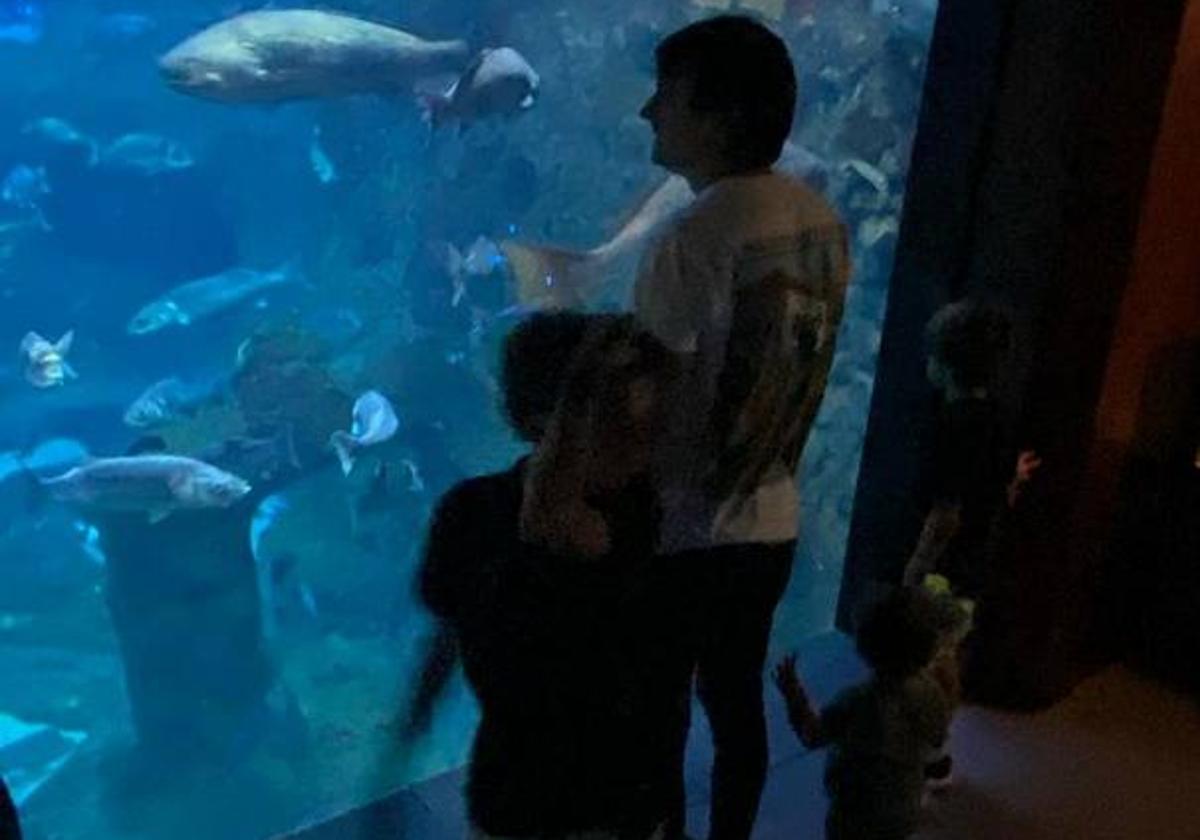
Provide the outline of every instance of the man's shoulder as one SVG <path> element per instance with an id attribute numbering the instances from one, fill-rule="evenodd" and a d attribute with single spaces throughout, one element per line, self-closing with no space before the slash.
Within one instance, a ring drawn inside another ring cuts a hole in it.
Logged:
<path id="1" fill-rule="evenodd" d="M 522 465 L 520 462 L 507 470 L 473 477 L 458 482 L 443 494 L 438 503 L 435 515 L 436 520 L 461 519 L 481 510 L 491 510 L 501 506 L 511 505 L 520 498 Z"/>

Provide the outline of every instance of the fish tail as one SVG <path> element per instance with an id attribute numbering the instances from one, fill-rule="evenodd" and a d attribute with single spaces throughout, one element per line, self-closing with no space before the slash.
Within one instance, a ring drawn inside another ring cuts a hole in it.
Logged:
<path id="1" fill-rule="evenodd" d="M 586 252 L 551 247 L 531 245 L 507 240 L 500 243 L 500 247 L 511 267 L 515 281 L 515 293 L 518 304 L 543 309 L 574 308 L 583 306 L 594 294 L 598 282 L 594 258 Z"/>
<path id="2" fill-rule="evenodd" d="M 344 476 L 348 476 L 352 470 L 355 462 L 354 450 L 355 446 L 355 439 L 349 434 L 343 431 L 335 431 L 330 439 L 330 444 L 333 448 L 338 458 Z"/>

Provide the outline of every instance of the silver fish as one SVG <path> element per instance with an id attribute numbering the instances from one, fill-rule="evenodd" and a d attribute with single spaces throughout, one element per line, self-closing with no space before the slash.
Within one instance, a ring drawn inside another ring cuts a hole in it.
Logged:
<path id="1" fill-rule="evenodd" d="M 123 416 L 124 424 L 132 428 L 147 429 L 168 423 L 183 415 L 193 412 L 203 404 L 213 399 L 217 388 L 214 384 L 186 383 L 178 377 L 169 377 L 151 385 L 129 405 Z"/>
<path id="2" fill-rule="evenodd" d="M 152 176 L 193 167 L 195 159 L 191 152 L 176 141 L 154 134 L 136 133 L 122 136 L 104 148 L 100 153 L 98 162 L 101 167 L 128 172 L 144 176 Z"/>
<path id="3" fill-rule="evenodd" d="M 357 399 L 353 407 L 351 432 L 335 431 L 330 438 L 330 444 L 336 452 L 344 475 L 349 475 L 354 466 L 356 454 L 360 449 L 384 443 L 396 434 L 400 422 L 390 401 L 377 391 L 372 390 L 364 393 Z"/>
<path id="4" fill-rule="evenodd" d="M 263 272 L 245 268 L 234 268 L 219 274 L 188 282 L 171 290 L 161 297 L 145 305 L 134 316 L 126 327 L 129 334 L 140 335 L 152 333 L 172 325 L 186 326 L 236 305 L 267 288 L 295 281 L 298 277 L 298 271 L 290 264 L 271 271 Z"/>
<path id="5" fill-rule="evenodd" d="M 376 93 L 403 94 L 417 78 L 463 67 L 469 53 L 466 43 L 460 40 L 433 42 L 396 29 L 348 16 L 311 10 L 265 10 L 242 14 L 198 32 L 168 52 L 159 62 L 161 74 L 168 85 L 179 92 L 196 97 L 229 103 L 282 101 Z"/>
<path id="6" fill-rule="evenodd" d="M 251 486 L 241 478 L 198 460 L 181 456 L 154 454 L 91 460 L 57 477 L 42 480 L 42 486 L 57 500 L 99 510 L 145 512 L 153 524 L 175 511 L 230 507 L 250 492 Z"/>
<path id="7" fill-rule="evenodd" d="M 85 135 L 64 119 L 53 117 L 44 117 L 27 122 L 22 129 L 23 134 L 43 140 L 54 145 L 71 148 L 77 148 L 86 153 L 88 165 L 95 165 L 100 157 L 97 141 Z"/>

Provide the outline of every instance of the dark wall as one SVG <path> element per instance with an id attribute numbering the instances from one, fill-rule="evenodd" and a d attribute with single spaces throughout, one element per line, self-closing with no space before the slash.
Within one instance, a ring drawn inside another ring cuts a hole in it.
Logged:
<path id="1" fill-rule="evenodd" d="M 1077 517 L 1109 345 L 1134 251 L 1138 215 L 1178 33 L 1183 0 L 993 0 L 988 4 L 945 0 L 935 39 L 912 173 L 851 533 L 839 616 L 844 627 L 875 581 L 895 582 L 916 538 L 924 512 L 912 504 L 926 472 L 918 442 L 932 420 L 934 405 L 921 375 L 925 353 L 920 329 L 939 303 L 968 294 L 997 298 L 1015 314 L 1018 351 L 1003 391 L 1015 442 L 1040 450 L 1046 465 L 1009 527 L 1003 555 L 996 561 L 1003 583 L 987 595 L 992 620 L 978 630 L 985 668 L 978 687 L 986 698 L 1014 705 L 1036 705 L 1061 695 L 1077 677 L 1096 603 L 1101 527 Z"/>

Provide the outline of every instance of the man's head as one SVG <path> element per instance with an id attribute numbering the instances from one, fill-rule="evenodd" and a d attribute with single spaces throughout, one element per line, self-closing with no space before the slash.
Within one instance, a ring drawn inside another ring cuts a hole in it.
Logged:
<path id="1" fill-rule="evenodd" d="M 796 105 L 796 79 L 793 65 L 784 42 L 764 26 L 747 17 L 724 15 L 697 22 L 667 37 L 656 49 L 657 89 L 640 113 L 650 122 L 655 134 L 654 162 L 702 185 L 719 177 L 766 168 L 775 163 L 790 132 Z"/>
<path id="2" fill-rule="evenodd" d="M 991 307 L 969 300 L 964 300 L 942 307 L 931 319 L 926 331 L 930 349 L 927 374 L 934 385 L 945 390 L 952 388 L 967 392 L 990 388 L 999 372 L 999 367 L 1010 345 L 1011 323 L 1003 313 Z"/>

